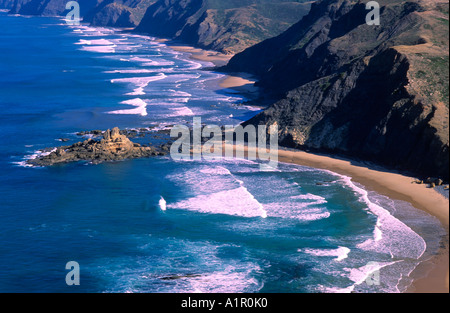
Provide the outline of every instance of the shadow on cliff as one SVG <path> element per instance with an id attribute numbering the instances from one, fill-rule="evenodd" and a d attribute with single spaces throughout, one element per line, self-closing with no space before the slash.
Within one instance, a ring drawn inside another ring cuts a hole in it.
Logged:
<path id="1" fill-rule="evenodd" d="M 405 57 L 393 49 L 388 49 L 372 58 L 367 67 L 359 76 L 354 87 L 344 99 L 330 112 L 326 114 L 322 120 L 313 126 L 305 146 L 317 147 L 324 151 L 359 157 L 401 170 L 406 170 L 423 175 L 438 176 L 448 180 L 449 175 L 448 150 L 448 142 L 438 136 L 435 130 L 430 124 L 435 112 L 435 106 L 423 104 L 408 93 L 405 87 L 408 83 L 407 73 L 410 65 Z M 327 140 L 331 137 L 336 138 L 332 132 L 338 132 L 342 134 L 337 143 L 330 144 Z"/>

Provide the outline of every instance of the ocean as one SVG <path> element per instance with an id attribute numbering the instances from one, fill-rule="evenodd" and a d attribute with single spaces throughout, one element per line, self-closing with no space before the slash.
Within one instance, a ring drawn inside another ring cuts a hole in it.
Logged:
<path id="1" fill-rule="evenodd" d="M 224 75 L 210 70 L 213 64 L 192 60 L 187 53 L 175 51 L 155 38 L 123 32 L 117 29 L 67 25 L 59 18 L 15 16 L 0 12 L 0 229 L 0 292 L 103 292 L 162 293 L 200 292 L 229 293 L 402 292 L 411 284 L 409 275 L 417 265 L 437 252 L 443 231 L 438 220 L 404 202 L 391 200 L 352 182 L 351 178 L 327 171 L 296 165 L 280 163 L 277 169 L 262 171 L 258 161 L 231 159 L 208 161 L 174 161 L 168 156 L 93 165 L 85 162 L 43 168 L 26 166 L 25 160 L 39 154 L 41 149 L 62 145 L 59 138 L 68 138 L 70 144 L 81 140 L 76 132 L 117 127 L 128 129 L 163 129 L 175 124 L 192 123 L 193 117 L 202 117 L 202 122 L 220 125 L 237 125 L 258 113 L 259 109 L 243 105 L 246 96 L 219 87 L 218 82 Z M 80 285 L 66 285 L 66 263 L 74 261 L 80 265 Z"/>

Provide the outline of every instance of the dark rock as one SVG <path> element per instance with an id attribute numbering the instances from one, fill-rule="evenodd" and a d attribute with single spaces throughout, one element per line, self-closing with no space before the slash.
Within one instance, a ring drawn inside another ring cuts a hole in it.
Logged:
<path id="1" fill-rule="evenodd" d="M 364 2 L 344 0 L 323 0 L 314 2 L 309 14 L 281 35 L 262 42 L 234 56 L 223 70 L 230 72 L 246 72 L 259 76 L 258 86 L 262 88 L 265 98 L 272 98 L 271 107 L 243 124 L 266 125 L 278 124 L 280 145 L 292 148 L 308 149 L 376 162 L 393 169 L 408 171 L 418 175 L 431 175 L 449 180 L 448 83 L 448 40 L 440 41 L 438 35 L 423 44 L 423 39 L 428 36 L 423 30 L 426 25 L 433 25 L 435 31 L 448 34 L 448 27 L 437 24 L 429 17 L 440 14 L 437 9 L 418 1 L 387 1 L 382 4 L 383 23 L 378 27 L 366 25 L 364 17 L 367 13 Z M 442 51 L 431 57 L 426 47 L 429 43 L 434 51 Z M 419 72 L 423 75 L 431 74 L 425 80 L 417 76 Z"/>
<path id="2" fill-rule="evenodd" d="M 97 133 L 103 133 L 103 137 L 100 141 L 90 138 L 82 142 L 78 142 L 70 146 L 58 147 L 55 152 L 52 148 L 45 149 L 41 152 L 51 152 L 47 155 L 38 157 L 27 161 L 29 164 L 39 166 L 51 166 L 56 164 L 80 161 L 90 161 L 96 164 L 108 161 L 116 161 L 154 156 L 166 155 L 169 150 L 165 144 L 159 148 L 148 146 L 144 147 L 137 143 L 133 143 L 124 135 L 122 135 L 118 127 L 104 132 L 98 131 Z"/>
<path id="3" fill-rule="evenodd" d="M 226 54 L 238 52 L 263 40 L 279 34 L 296 22 L 309 11 L 310 2 L 305 0 L 295 1 L 271 0 L 262 1 L 248 0 L 221 0 L 217 1 L 203 0 L 160 0 L 148 8 L 145 15 L 136 30 L 160 37 L 176 39 L 194 45 L 211 50 L 219 51 Z"/>

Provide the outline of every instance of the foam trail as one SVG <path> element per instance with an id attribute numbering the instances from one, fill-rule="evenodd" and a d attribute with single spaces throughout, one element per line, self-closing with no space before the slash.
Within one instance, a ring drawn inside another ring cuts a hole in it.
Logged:
<path id="1" fill-rule="evenodd" d="M 85 51 L 103 53 L 115 53 L 115 51 L 116 45 L 108 46 L 101 45 L 99 46 L 84 46 L 81 50 Z"/>
<path id="2" fill-rule="evenodd" d="M 336 257 L 333 261 L 340 262 L 345 259 L 348 258 L 348 254 L 352 251 L 349 248 L 345 247 L 340 247 L 337 249 L 300 249 L 297 251 L 302 252 L 303 252 L 311 255 L 323 257 Z"/>
<path id="3" fill-rule="evenodd" d="M 163 73 L 161 73 L 155 76 L 145 77 L 120 78 L 118 79 L 113 79 L 112 78 L 111 83 L 128 83 L 136 85 L 138 88 L 134 89 L 134 91 L 126 94 L 127 95 L 137 96 L 138 95 L 145 95 L 144 88 L 148 86 L 150 82 L 161 80 L 166 78 L 167 76 Z"/>
<path id="4" fill-rule="evenodd" d="M 266 218 L 267 214 L 262 204 L 248 191 L 243 182 L 239 180 L 226 168 L 220 166 L 215 168 L 206 168 L 201 170 L 202 173 L 208 175 L 213 175 L 217 178 L 218 175 L 226 176 L 230 176 L 234 182 L 229 182 L 221 186 L 216 180 L 216 186 L 220 188 L 217 192 L 199 195 L 176 203 L 168 206 L 169 208 L 180 209 L 184 209 L 203 213 L 216 214 L 223 214 L 244 217 L 259 217 Z M 240 187 L 236 188 L 229 188 L 238 181 Z"/>
<path id="5" fill-rule="evenodd" d="M 136 99 L 127 100 L 120 103 L 135 106 L 136 108 L 134 109 L 120 110 L 108 112 L 110 114 L 134 114 L 143 116 L 147 116 L 148 114 L 146 109 L 147 105 L 147 103 L 141 99 L 139 98 L 134 98 Z"/>

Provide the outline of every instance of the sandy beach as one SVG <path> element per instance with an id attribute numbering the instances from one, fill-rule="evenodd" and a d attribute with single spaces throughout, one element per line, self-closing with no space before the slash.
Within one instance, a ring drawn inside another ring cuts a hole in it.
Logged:
<path id="1" fill-rule="evenodd" d="M 250 99 L 254 99 L 258 97 L 259 93 L 259 88 L 254 86 L 256 79 L 252 75 L 245 73 L 232 73 L 219 80 L 218 86 L 223 89 L 228 89 L 238 93 L 243 94 Z M 176 51 L 183 52 L 191 54 L 191 58 L 194 60 L 209 62 L 213 63 L 215 67 L 225 66 L 234 55 L 232 54 L 224 54 L 216 51 L 204 50 L 200 48 L 196 48 L 191 46 L 172 44 L 169 40 L 158 40 L 163 42 Z"/>
<path id="2" fill-rule="evenodd" d="M 368 189 L 393 199 L 407 201 L 417 208 L 423 210 L 436 217 L 440 220 L 447 233 L 447 238 L 442 245 L 441 250 L 437 256 L 430 260 L 421 264 L 411 275 L 414 280 L 413 285 L 409 288 L 408 292 L 424 293 L 449 293 L 449 255 L 448 242 L 449 220 L 449 200 L 433 189 L 427 188 L 427 186 L 413 183 L 416 179 L 415 178 L 388 171 L 378 167 L 372 168 L 364 163 L 342 159 L 334 158 L 328 156 L 297 151 L 279 150 L 279 162 L 292 163 L 316 168 L 329 170 L 339 174 L 352 177 L 352 180 L 363 185 Z"/>
<path id="3" fill-rule="evenodd" d="M 169 47 L 176 51 L 190 53 L 192 58 L 196 60 L 204 61 L 213 63 L 217 67 L 223 66 L 227 64 L 230 59 L 235 55 L 231 54 L 225 54 L 215 51 L 205 50 L 200 48 L 196 48 L 191 46 L 179 45 L 173 44 L 169 41 L 164 41 Z"/>
<path id="4" fill-rule="evenodd" d="M 427 185 L 414 183 L 417 178 L 393 172 L 376 165 L 369 165 L 363 162 L 334 157 L 327 155 L 306 152 L 298 150 L 287 150 L 279 149 L 278 154 L 278 162 L 291 163 L 331 171 L 343 175 L 351 177 L 353 181 L 363 185 L 367 189 L 396 200 L 402 200 L 410 203 L 416 208 L 424 211 L 438 218 L 446 232 L 446 236 L 441 243 L 441 248 L 437 255 L 419 265 L 411 274 L 413 283 L 406 293 L 449 293 L 449 248 L 448 244 L 449 228 L 449 200 L 435 190 L 427 187 Z M 247 151 L 247 147 L 234 146 L 235 149 Z"/>

